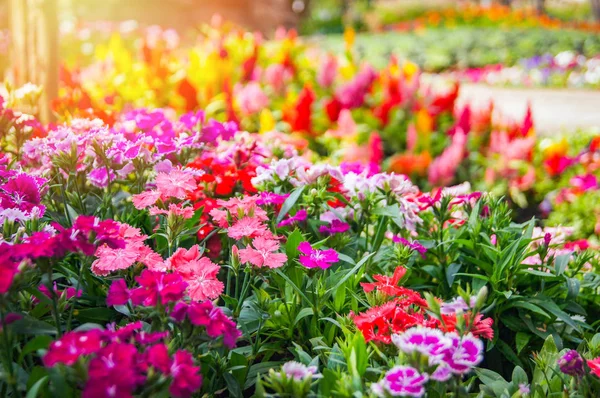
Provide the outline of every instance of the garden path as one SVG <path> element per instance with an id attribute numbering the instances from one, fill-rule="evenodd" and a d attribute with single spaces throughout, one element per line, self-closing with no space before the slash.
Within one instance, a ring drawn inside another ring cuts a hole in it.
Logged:
<path id="1" fill-rule="evenodd" d="M 565 130 L 572 131 L 578 128 L 595 128 L 600 129 L 600 90 L 533 89 L 527 88 L 507 88 L 495 87 L 479 84 L 462 84 L 459 103 L 470 102 L 482 106 L 493 99 L 496 106 L 502 113 L 511 118 L 519 120 L 523 118 L 528 103 L 530 102 L 537 132 L 544 135 L 551 135 Z"/>

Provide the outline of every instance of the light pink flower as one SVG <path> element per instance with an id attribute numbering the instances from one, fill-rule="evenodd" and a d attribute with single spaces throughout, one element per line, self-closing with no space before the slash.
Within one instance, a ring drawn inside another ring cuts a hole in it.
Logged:
<path id="1" fill-rule="evenodd" d="M 159 173 L 156 178 L 156 184 L 158 192 L 161 194 L 161 198 L 166 199 L 172 197 L 180 199 L 184 199 L 188 193 L 195 190 L 197 186 L 194 176 L 181 170 L 174 169 L 169 173 Z"/>
<path id="2" fill-rule="evenodd" d="M 152 190 L 153 191 L 146 191 L 136 195 L 132 195 L 132 201 L 137 210 L 141 210 L 153 205 L 154 205 L 161 195 L 160 192 Z"/>
<path id="3" fill-rule="evenodd" d="M 280 268 L 287 260 L 286 254 L 276 252 L 280 249 L 280 245 L 277 241 L 268 239 L 263 237 L 257 237 L 252 241 L 252 245 L 240 250 L 239 251 L 240 260 L 244 263 L 250 263 L 255 266 L 259 267 Z"/>
<path id="4" fill-rule="evenodd" d="M 258 218 L 252 217 L 244 217 L 238 221 L 232 226 L 228 230 L 228 236 L 232 238 L 237 240 L 241 239 L 245 237 L 253 238 L 261 235 L 265 232 L 266 228 Z"/>
<path id="5" fill-rule="evenodd" d="M 147 237 L 141 234 L 140 230 L 129 225 L 119 223 L 119 237 L 125 241 L 125 247 L 121 248 L 111 248 L 106 244 L 99 246 L 94 255 L 98 258 L 92 263 L 91 270 L 97 275 L 105 276 L 115 271 L 126 269 L 138 262 L 142 262 L 151 269 L 160 269 L 162 264 L 162 258 L 150 248 L 143 243 Z"/>
<path id="6" fill-rule="evenodd" d="M 168 210 L 158 208 L 158 207 L 154 206 L 149 209 L 150 215 L 157 215 L 162 214 L 168 216 L 173 216 L 171 215 L 180 216 L 185 219 L 189 219 L 193 217 L 194 213 L 194 209 L 191 207 L 185 207 L 181 204 L 177 204 L 171 203 L 169 206 Z"/>
<path id="7" fill-rule="evenodd" d="M 188 250 L 180 248 L 167 260 L 167 264 L 188 283 L 188 294 L 191 299 L 196 301 L 200 301 L 217 298 L 222 292 L 224 288 L 224 284 L 216 278 L 220 269 L 219 265 L 212 263 L 207 257 L 200 257 L 199 247 L 196 245 Z"/>

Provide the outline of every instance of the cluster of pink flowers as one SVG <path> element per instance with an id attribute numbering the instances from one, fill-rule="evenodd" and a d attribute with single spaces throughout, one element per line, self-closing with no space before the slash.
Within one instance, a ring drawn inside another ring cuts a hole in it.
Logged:
<path id="1" fill-rule="evenodd" d="M 101 221 L 95 217 L 89 216 L 79 216 L 74 222 L 72 227 L 65 228 L 55 223 L 50 230 L 46 231 L 35 232 L 28 236 L 23 237 L 18 243 L 9 244 L 0 241 L 0 266 L 2 270 L 0 274 L 0 293 L 4 293 L 9 289 L 21 263 L 34 261 L 41 258 L 59 258 L 70 252 L 91 256 L 95 252 L 97 247 L 104 245 L 113 248 L 123 247 L 124 242 L 119 233 L 119 226 L 114 220 Z"/>
<path id="2" fill-rule="evenodd" d="M 159 305 L 163 308 L 170 308 L 169 315 L 177 322 L 183 322 L 187 317 L 193 325 L 205 327 L 208 335 L 212 338 L 223 336 L 225 345 L 233 349 L 237 339 L 241 334 L 237 329 L 235 323 L 209 301 L 198 302 L 194 301 L 187 303 L 184 299 L 185 292 L 188 285 L 182 277 L 175 273 L 164 273 L 145 270 L 136 279 L 138 286 L 129 290 L 124 279 L 115 280 L 110 287 L 107 296 L 107 306 L 125 305 L 130 301 L 135 306 L 155 307 Z"/>
<path id="3" fill-rule="evenodd" d="M 118 235 L 125 243 L 124 247 L 117 248 L 111 247 L 105 244 L 99 247 L 94 254 L 97 258 L 93 263 L 91 269 L 96 275 L 106 276 L 112 272 L 126 269 L 138 262 L 144 264 L 150 269 L 158 270 L 163 268 L 163 261 L 161 257 L 143 242 L 147 239 L 147 236 L 142 234 L 139 228 L 135 228 L 127 224 L 121 223 L 116 223 L 118 227 Z"/>
<path id="4" fill-rule="evenodd" d="M 144 386 L 148 379 L 157 372 L 170 380 L 169 393 L 176 397 L 188 397 L 201 388 L 202 378 L 199 366 L 195 366 L 192 355 L 183 349 L 171 355 L 167 346 L 162 342 L 169 334 L 161 332 L 148 333 L 141 331 L 143 323 L 137 322 L 118 329 L 106 330 L 95 329 L 83 332 L 69 332 L 58 340 L 52 342 L 43 360 L 45 366 L 52 367 L 58 364 L 71 366 L 83 359 L 87 362 L 88 375 L 83 392 L 83 397 L 128 397 Z"/>
<path id="5" fill-rule="evenodd" d="M 5 220 L 21 222 L 35 217 L 40 218 L 44 215 L 45 210 L 45 206 L 41 204 L 41 199 L 45 189 L 46 179 L 19 172 L 13 170 L 3 169 L 9 160 L 2 154 L 0 154 L 0 223 Z"/>
<path id="6" fill-rule="evenodd" d="M 249 263 L 257 267 L 279 268 L 284 265 L 287 260 L 287 255 L 279 252 L 280 247 L 279 238 L 272 233 L 265 223 L 268 219 L 266 211 L 257 205 L 259 201 L 264 203 L 266 197 L 255 195 L 229 199 L 228 201 L 218 200 L 218 204 L 222 208 L 215 208 L 210 213 L 215 223 L 222 228 L 227 228 L 227 236 L 238 241 L 244 240 L 248 243 L 241 249 L 235 248 L 242 263 Z"/>

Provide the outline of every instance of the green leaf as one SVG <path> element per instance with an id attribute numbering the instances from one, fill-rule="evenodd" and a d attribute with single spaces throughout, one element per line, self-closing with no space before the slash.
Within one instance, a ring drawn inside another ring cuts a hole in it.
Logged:
<path id="1" fill-rule="evenodd" d="M 226 372 L 222 374 L 224 378 L 227 386 L 227 391 L 229 396 L 236 397 L 242 397 L 242 392 L 239 384 L 235 377 L 230 373 Z"/>
<path id="2" fill-rule="evenodd" d="M 571 257 L 571 253 L 567 253 L 567 254 L 560 255 L 555 257 L 554 262 L 556 275 L 562 275 L 566 269 L 568 264 Z"/>
<path id="3" fill-rule="evenodd" d="M 456 276 L 462 265 L 463 264 L 457 263 L 451 263 L 446 269 L 446 277 L 449 288 L 453 285 Z"/>
<path id="4" fill-rule="evenodd" d="M 566 313 L 557 306 L 555 302 L 549 299 L 544 300 L 536 299 L 531 299 L 533 302 L 534 300 L 536 304 L 552 314 L 565 323 L 580 332 L 580 326 Z"/>
<path id="5" fill-rule="evenodd" d="M 325 299 L 327 299 L 331 293 L 340 287 L 364 265 L 375 253 L 370 253 L 365 256 L 350 270 L 331 288 L 327 292 L 324 296 Z"/>
<path id="6" fill-rule="evenodd" d="M 257 363 L 251 366 L 248 372 L 246 383 L 243 389 L 248 389 L 254 385 L 256 381 L 256 377 L 265 373 L 269 371 L 269 369 L 275 368 L 280 366 L 280 362 L 260 362 L 262 363 Z"/>
<path id="7" fill-rule="evenodd" d="M 298 256 L 299 252 L 297 248 L 300 243 L 305 240 L 301 232 L 297 228 L 287 237 L 287 241 L 285 245 L 286 254 L 288 258 L 288 261 L 293 259 Z"/>
<path id="8" fill-rule="evenodd" d="M 516 335 L 516 343 L 517 353 L 520 354 L 524 347 L 528 344 L 531 339 L 531 334 L 523 332 L 518 332 Z"/>
<path id="9" fill-rule="evenodd" d="M 511 302 L 506 308 L 515 307 L 523 308 L 543 316 L 549 319 L 552 317 L 546 312 L 542 309 L 536 305 L 529 302 L 523 301 L 514 301 L 516 302 Z"/>
<path id="10" fill-rule="evenodd" d="M 517 366 L 523 367 L 523 365 L 521 361 L 518 357 L 514 352 L 511 347 L 502 340 L 498 339 L 496 342 L 496 346 L 501 353 L 512 363 Z"/>
<path id="11" fill-rule="evenodd" d="M 285 216 L 286 216 L 296 203 L 301 196 L 303 192 L 306 187 L 306 185 L 295 188 L 292 192 L 289 197 L 285 200 L 279 213 L 276 220 L 277 224 L 282 221 Z"/>
<path id="12" fill-rule="evenodd" d="M 12 323 L 10 327 L 15 333 L 20 334 L 34 335 L 43 334 L 55 335 L 57 332 L 56 327 L 45 322 L 29 317 L 25 317 Z"/>
<path id="13" fill-rule="evenodd" d="M 285 280 L 292 288 L 294 290 L 310 305 L 313 306 L 312 302 L 299 287 L 294 284 L 292 280 L 279 269 L 275 269 L 275 273 Z"/>
<path id="14" fill-rule="evenodd" d="M 77 319 L 85 323 L 89 322 L 92 323 L 107 323 L 115 317 L 115 313 L 112 309 L 104 307 L 100 307 L 96 308 L 83 309 L 79 310 L 77 314 Z"/>
<path id="15" fill-rule="evenodd" d="M 41 349 L 46 349 L 50 344 L 53 340 L 51 336 L 45 335 L 39 335 L 34 338 L 27 343 L 23 348 L 21 352 L 19 362 L 22 362 L 26 355 Z"/>
<path id="16" fill-rule="evenodd" d="M 28 391 L 26 395 L 26 398 L 33 398 L 37 397 L 40 390 L 45 385 L 49 382 L 49 378 L 48 376 L 44 376 L 35 383 Z"/>
<path id="17" fill-rule="evenodd" d="M 306 308 L 302 308 L 295 317 L 293 325 L 295 326 L 299 321 L 306 317 L 314 314 L 314 312 L 312 308 L 304 307 Z"/>
<path id="18" fill-rule="evenodd" d="M 194 212 L 194 214 L 191 218 L 186 221 L 186 229 L 190 229 L 195 227 L 199 225 L 199 222 L 204 210 L 204 206 L 202 206 Z"/>

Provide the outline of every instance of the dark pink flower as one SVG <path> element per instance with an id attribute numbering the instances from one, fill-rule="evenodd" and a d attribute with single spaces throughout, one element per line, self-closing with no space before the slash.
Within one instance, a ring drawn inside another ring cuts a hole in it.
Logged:
<path id="1" fill-rule="evenodd" d="M 169 314 L 171 318 L 172 318 L 177 322 L 181 322 L 184 320 L 188 313 L 188 305 L 185 301 L 180 301 L 175 304 L 175 305 Z"/>
<path id="2" fill-rule="evenodd" d="M 202 377 L 200 373 L 200 367 L 195 366 L 191 354 L 186 351 L 178 350 L 174 356 L 174 360 L 171 366 L 170 371 L 173 380 L 169 389 L 169 392 L 176 397 L 188 397 L 198 390 L 199 390 L 202 384 Z"/>
<path id="3" fill-rule="evenodd" d="M 144 345 L 149 345 L 154 344 L 162 340 L 166 339 L 169 335 L 169 331 L 159 332 L 147 332 L 141 331 L 135 335 L 135 339 L 139 344 Z"/>
<path id="4" fill-rule="evenodd" d="M 292 216 L 292 215 L 288 216 L 286 219 L 281 221 L 276 227 L 281 228 L 287 226 L 292 225 L 297 222 L 305 221 L 307 217 L 307 211 L 303 209 L 300 209 L 296 214 Z"/>
<path id="5" fill-rule="evenodd" d="M 323 250 L 313 249 L 309 242 L 306 241 L 299 244 L 298 250 L 303 254 L 299 256 L 299 260 L 302 265 L 308 268 L 317 268 L 326 269 L 330 267 L 339 260 L 338 253 L 332 249 Z"/>
<path id="6" fill-rule="evenodd" d="M 417 241 L 412 242 L 402 237 L 396 236 L 393 237 L 393 242 L 395 243 L 399 243 L 411 249 L 412 250 L 416 251 L 420 254 L 422 258 L 425 258 L 425 254 L 427 251 L 427 249 Z"/>
<path id="7" fill-rule="evenodd" d="M 43 358 L 44 366 L 51 367 L 58 363 L 69 365 L 74 364 L 81 355 L 88 355 L 97 352 L 101 347 L 101 341 L 102 333 L 98 330 L 92 330 L 85 332 L 71 332 L 67 333 L 60 339 L 51 343 L 47 352 Z"/>
<path id="8" fill-rule="evenodd" d="M 110 343 L 99 351 L 96 357 L 90 361 L 88 369 L 88 380 L 85 388 L 83 392 L 83 397 L 112 396 L 108 394 L 118 394 L 113 396 L 125 396 L 130 395 L 137 385 L 142 383 L 145 378 L 141 373 L 138 364 L 138 351 L 134 345 L 125 343 Z M 106 395 L 102 395 L 102 391 L 104 391 Z"/>
<path id="9" fill-rule="evenodd" d="M 188 309 L 188 317 L 193 325 L 205 327 L 208 335 L 213 338 L 223 336 L 225 345 L 231 348 L 235 347 L 237 339 L 241 336 L 241 332 L 237 328 L 234 322 L 224 314 L 220 308 L 216 307 L 209 301 L 206 301 L 201 303 L 192 303 Z"/>
<path id="10" fill-rule="evenodd" d="M 180 275 L 152 271 L 145 269 L 136 279 L 140 287 L 130 291 L 132 301 L 135 305 L 154 306 L 159 302 L 163 305 L 180 300 L 183 296 L 187 287 L 187 284 Z"/>
<path id="11" fill-rule="evenodd" d="M 0 243 L 0 294 L 3 294 L 7 292 L 11 286 L 14 278 L 18 270 L 18 264 L 12 261 L 10 257 L 10 253 L 12 246 L 4 243 Z"/>
<path id="12" fill-rule="evenodd" d="M 105 334 L 105 338 L 108 338 L 109 341 L 116 342 L 125 342 L 131 339 L 135 335 L 136 331 L 141 330 L 143 326 L 141 321 L 130 323 L 118 329 L 117 330 L 115 324 L 111 324 L 107 328 L 110 332 Z"/>
<path id="13" fill-rule="evenodd" d="M 171 364 L 171 359 L 168 353 L 167 345 L 163 344 L 156 344 L 148 349 L 147 354 L 147 360 L 150 365 L 157 369 L 164 374 L 168 374 L 170 370 Z"/>
<path id="14" fill-rule="evenodd" d="M 9 325 L 14 322 L 19 320 L 23 318 L 22 315 L 15 313 L 7 313 L 4 318 L 4 324 L 8 326 Z M 0 334 L 2 331 L 3 326 L 0 322 Z"/>
<path id="15" fill-rule="evenodd" d="M 111 285 L 108 291 L 107 296 L 106 302 L 107 306 L 126 305 L 130 298 L 130 292 L 127 287 L 126 283 L 124 279 L 120 279 L 114 281 Z"/>
<path id="16" fill-rule="evenodd" d="M 350 229 L 350 225 L 337 219 L 335 219 L 329 224 L 331 225 L 323 225 L 319 227 L 319 232 L 326 235 L 332 235 L 340 233 L 344 233 Z"/>
<path id="17" fill-rule="evenodd" d="M 584 192 L 589 190 L 593 190 L 598 189 L 599 186 L 598 181 L 596 176 L 592 174 L 587 174 L 585 175 L 578 175 L 572 178 L 571 178 L 570 182 L 572 186 L 579 189 Z"/>

